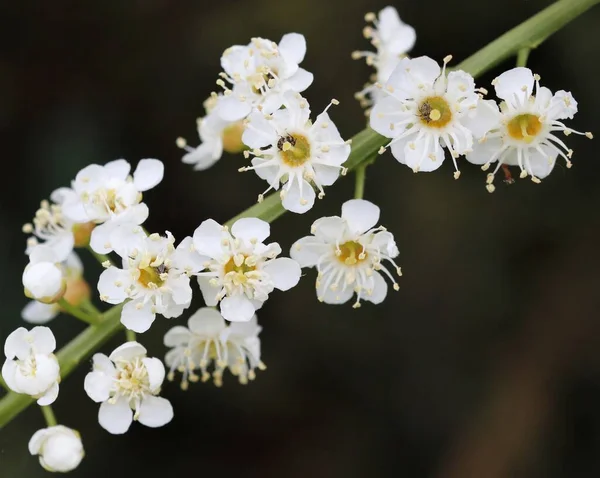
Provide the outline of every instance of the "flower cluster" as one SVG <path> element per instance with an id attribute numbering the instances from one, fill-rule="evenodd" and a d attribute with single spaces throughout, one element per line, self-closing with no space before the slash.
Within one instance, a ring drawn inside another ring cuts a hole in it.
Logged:
<path id="1" fill-rule="evenodd" d="M 239 171 L 253 171 L 269 185 L 257 200 L 273 189 L 280 192 L 271 198 L 288 211 L 304 215 L 351 166 L 359 168 L 355 198 L 342 203 L 341 215 L 315 219 L 308 235 L 295 241 L 287 258 L 278 242 L 269 242 L 270 223 L 252 214 L 266 205 L 256 206 L 225 225 L 208 218 L 178 244 L 171 232 L 149 232 L 142 226 L 150 214 L 142 194 L 161 183 L 165 165 L 157 159 L 142 159 L 132 174 L 130 164 L 123 159 L 84 167 L 70 184 L 51 193 L 50 201 L 43 200 L 32 222 L 22 226 L 28 237 L 25 252 L 29 259 L 22 276 L 25 295 L 32 299 L 21 312 L 25 322 L 43 325 L 63 311 L 92 325 L 84 334 L 85 342 L 77 339 L 55 356 L 56 341 L 49 327 L 18 328 L 6 338 L 3 382 L 12 392 L 33 397 L 42 408 L 48 426 L 33 434 L 28 448 L 48 471 L 67 472 L 77 467 L 85 454 L 79 432 L 58 424 L 49 406 L 58 398 L 60 379 L 85 356 L 89 357 L 110 334 L 125 327 L 127 340 L 108 356 L 97 352 L 82 386 L 90 399 L 99 404 L 98 424 L 111 434 L 125 434 L 135 420 L 148 427 L 166 426 L 175 416 L 170 400 L 160 396 L 164 381 L 173 382 L 179 372 L 183 391 L 198 380 L 222 386 L 227 369 L 242 385 L 256 379 L 256 370 L 264 370 L 257 314 L 275 290 L 287 291 L 299 284 L 303 268 L 316 268 L 316 299 L 327 304 L 381 304 L 390 286 L 398 292 L 401 270 L 395 261 L 399 253 L 393 234 L 379 225 L 380 207 L 362 198 L 365 169 L 382 143 L 356 148 L 350 163 L 351 141 L 345 141 L 328 114 L 334 100 L 312 121 L 309 103 L 301 94 L 312 84 L 313 75 L 300 67 L 307 50 L 304 36 L 290 32 L 277 43 L 261 38 L 226 49 L 221 58 L 220 93 L 212 93 L 205 103 L 205 115 L 197 121 L 201 144 L 193 149 L 180 137 L 176 144 L 187 151 L 182 160 L 202 171 L 217 162 L 224 152 L 241 153 L 247 162 Z M 390 140 L 378 153 L 390 149 L 394 157 L 417 173 L 437 170 L 449 154 L 458 180 L 460 157 L 489 171 L 486 186 L 491 193 L 498 170 L 518 166 L 521 178 L 530 177 L 536 183 L 550 174 L 559 156 L 570 166 L 573 152 L 557 135 L 582 134 L 563 123 L 577 113 L 577 103 L 569 91 L 551 93 L 529 69 L 520 66 L 505 72 L 492 81 L 499 102 L 484 98 L 488 91 L 476 87 L 473 76 L 462 70 L 446 71 L 450 55 L 441 64 L 428 57 L 406 57 L 416 40 L 415 30 L 401 21 L 394 7 L 386 7 L 377 15 L 369 13 L 364 34 L 377 51 L 352 53 L 354 58 L 364 58 L 376 70 L 371 83 L 356 95 L 368 109 L 371 128 Z M 151 357 L 135 335 L 149 331 L 158 315 L 174 320 L 189 310 L 196 289 L 206 304 L 188 317 L 187 326 L 175 325 L 163 336 L 167 350 L 164 361 Z M 89 248 L 104 268 L 93 288 L 89 286 L 74 248 Z M 97 289 L 99 300 L 114 307 L 101 313 L 92 302 L 92 289 Z M 367 129 L 363 134 L 377 142 L 379 136 Z"/>
<path id="2" fill-rule="evenodd" d="M 299 67 L 306 53 L 306 42 L 302 34 L 292 33 L 283 36 L 279 44 L 260 38 L 255 38 L 246 46 L 236 45 L 226 50 L 220 60 L 224 71 L 217 83 L 224 88 L 224 94 L 213 93 L 205 103 L 207 115 L 198 120 L 198 130 L 202 144 L 196 149 L 189 148 L 184 138 L 178 138 L 177 144 L 188 152 L 182 159 L 184 163 L 194 164 L 196 170 L 206 169 L 220 159 L 222 152 L 243 152 L 247 159 L 253 155 L 252 166 L 239 168 L 240 172 L 252 170 L 270 186 L 257 198 L 262 201 L 266 192 L 280 188 L 283 208 L 301 215 L 313 207 L 316 197 L 324 198 L 324 186 L 331 186 L 346 169 L 342 166 L 350 154 L 350 142 L 343 140 L 327 112 L 332 104 L 339 104 L 334 99 L 312 123 L 310 116 L 309 102 L 300 95 L 313 82 L 313 75 Z"/>

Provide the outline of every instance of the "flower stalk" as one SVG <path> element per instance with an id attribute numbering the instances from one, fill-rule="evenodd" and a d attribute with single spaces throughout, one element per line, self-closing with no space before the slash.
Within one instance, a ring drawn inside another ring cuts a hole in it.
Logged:
<path id="1" fill-rule="evenodd" d="M 45 420 L 48 427 L 56 426 L 57 425 L 57 421 L 53 410 L 51 406 L 47 405 L 48 406 L 42 406 L 40 407 Z"/>

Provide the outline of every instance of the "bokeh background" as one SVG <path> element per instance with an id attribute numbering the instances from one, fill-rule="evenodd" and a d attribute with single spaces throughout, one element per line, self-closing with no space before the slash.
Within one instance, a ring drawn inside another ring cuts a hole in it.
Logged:
<path id="1" fill-rule="evenodd" d="M 165 385 L 163 394 L 175 405 L 175 420 L 156 431 L 134 424 L 126 436 L 111 436 L 97 424 L 97 407 L 82 390 L 87 363 L 62 384 L 55 410 L 60 422 L 81 430 L 88 456 L 72 477 L 193 476 L 298 477 L 579 478 L 600 476 L 600 214 L 598 142 L 571 135 L 568 143 L 576 151 L 571 171 L 560 165 L 540 186 L 523 180 L 488 195 L 484 187 L 485 174 L 465 163 L 460 181 L 453 180 L 450 163 L 434 174 L 414 174 L 387 154 L 368 170 L 366 197 L 382 207 L 382 222 L 396 235 L 404 274 L 399 293 L 391 291 L 383 306 L 327 306 L 316 301 L 313 270 L 292 292 L 274 294 L 261 311 L 263 357 L 268 366 L 250 386 L 242 386 L 229 374 L 222 389 L 198 383 L 183 393 L 176 383 Z M 180 135 L 197 145 L 195 118 L 202 114 L 202 102 L 215 87 L 221 51 L 259 35 L 276 41 L 287 31 L 303 32 L 309 44 L 304 66 L 316 76 L 306 95 L 317 114 L 333 96 L 342 102 L 331 114 L 345 138 L 364 128 L 365 119 L 353 96 L 371 72 L 364 64 L 350 60 L 350 51 L 369 47 L 361 35 L 364 14 L 387 5 L 379 0 L 129 1 L 3 1 L 0 5 L 0 130 L 2 136 L 0 342 L 20 324 L 20 311 L 26 302 L 19 277 L 25 264 L 25 238 L 20 229 L 54 188 L 67 184 L 83 166 L 123 157 L 135 163 L 143 157 L 158 157 L 166 163 L 166 180 L 144 197 L 152 211 L 146 227 L 153 231 L 170 230 L 180 239 L 208 217 L 224 222 L 253 203 L 265 184 L 251 173 L 236 173 L 244 158 L 228 155 L 207 172 L 197 173 L 181 163 L 174 139 Z M 402 18 L 417 28 L 418 40 L 412 54 L 442 58 L 451 52 L 457 62 L 550 3 L 542 0 L 468 1 L 449 0 L 395 1 Z M 572 90 L 581 110 L 571 125 L 600 134 L 599 43 L 600 10 L 599 6 L 563 29 L 532 54 L 529 63 L 549 88 Z M 33 406 L 0 432 L 0 474 L 3 478 L 47 476 L 26 448 L 30 435 L 44 424 L 40 411 Z M 287 249 L 319 216 L 339 214 L 340 203 L 352 196 L 353 181 L 349 177 L 328 190 L 327 198 L 304 216 L 285 215 L 272 225 L 272 237 Z M 140 338 L 153 355 L 163 357 L 162 336 L 169 326 L 185 323 L 192 310 L 177 320 L 158 319 L 151 331 Z M 83 328 L 74 318 L 62 317 L 51 324 L 62 344 Z M 486 87 L 494 76 L 513 65 L 512 60 L 477 81 Z M 100 268 L 84 254 L 91 282 L 95 281 Z M 109 352 L 125 338 L 121 334 L 103 348 Z"/>

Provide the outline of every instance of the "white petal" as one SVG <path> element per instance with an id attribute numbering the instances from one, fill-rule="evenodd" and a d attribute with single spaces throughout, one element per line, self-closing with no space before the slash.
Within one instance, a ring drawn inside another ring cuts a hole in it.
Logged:
<path id="1" fill-rule="evenodd" d="M 39 454 L 40 450 L 42 447 L 45 441 L 52 433 L 52 428 L 45 428 L 35 432 L 31 438 L 28 444 L 28 449 L 31 455 L 35 455 Z"/>
<path id="2" fill-rule="evenodd" d="M 533 75 L 530 69 L 522 67 L 517 67 L 503 73 L 494 80 L 495 91 L 498 97 L 504 100 L 508 103 L 514 106 L 522 105 L 526 103 L 526 99 L 532 94 L 534 83 Z"/>
<path id="3" fill-rule="evenodd" d="M 298 181 L 294 180 L 293 184 L 286 191 L 282 203 L 283 207 L 289 211 L 299 214 L 305 213 L 313 207 L 316 195 L 312 186 L 305 180 L 301 179 L 302 188 L 299 187 Z"/>
<path id="4" fill-rule="evenodd" d="M 459 103 L 461 108 L 464 109 L 476 106 L 479 98 L 475 92 L 475 85 L 474 78 L 469 74 L 461 70 L 449 72 L 447 77 L 446 96 L 453 103 Z"/>
<path id="5" fill-rule="evenodd" d="M 133 413 L 126 399 L 120 398 L 114 406 L 108 401 L 102 403 L 99 409 L 98 419 L 101 426 L 110 433 L 115 434 L 124 434 L 129 428 L 133 419 Z"/>
<path id="6" fill-rule="evenodd" d="M 346 302 L 350 300 L 354 293 L 353 285 L 348 285 L 344 288 L 342 287 L 343 281 L 340 282 L 340 285 L 336 291 L 332 290 L 329 288 L 325 291 L 324 287 L 326 280 L 324 279 L 320 282 L 320 286 L 317 290 L 317 297 L 324 302 L 328 304 L 341 304 Z"/>
<path id="7" fill-rule="evenodd" d="M 133 175 L 133 183 L 138 191 L 146 191 L 156 186 L 162 181 L 164 174 L 164 165 L 160 160 L 154 159 L 142 159 L 139 163 Z"/>
<path id="8" fill-rule="evenodd" d="M 313 233 L 320 241 L 325 243 L 334 244 L 339 240 L 341 240 L 346 228 L 346 222 L 341 217 L 335 216 L 331 216 L 329 217 L 324 217 L 319 219 L 314 222 L 311 229 Z"/>
<path id="9" fill-rule="evenodd" d="M 257 111 L 255 111 L 249 115 L 248 120 L 249 122 L 242 135 L 242 140 L 244 144 L 253 149 L 264 147 L 277 141 L 277 134 L 273 124 L 273 120 L 266 119 L 264 113 Z"/>
<path id="10" fill-rule="evenodd" d="M 10 334 L 5 341 L 4 350 L 4 354 L 8 359 L 12 359 L 16 357 L 21 360 L 25 360 L 30 356 L 31 344 L 28 339 L 29 333 L 27 329 L 23 327 L 19 327 Z"/>
<path id="11" fill-rule="evenodd" d="M 254 337 L 258 335 L 262 329 L 258 324 L 256 315 L 254 315 L 250 321 L 246 322 L 237 322 L 231 323 L 228 327 L 228 337 L 237 338 L 247 338 Z"/>
<path id="12" fill-rule="evenodd" d="M 501 138 L 492 138 L 481 143 L 477 141 L 474 142 L 471 152 L 467 153 L 465 157 L 471 164 L 482 165 L 488 162 L 502 147 L 502 142 Z"/>
<path id="13" fill-rule="evenodd" d="M 380 216 L 380 208 L 374 204 L 368 201 L 360 199 L 353 199 L 345 202 L 342 206 L 342 218 L 346 220 L 348 226 L 351 231 L 357 234 L 362 234 L 376 225 Z"/>
<path id="14" fill-rule="evenodd" d="M 33 345 L 35 353 L 47 355 L 52 353 L 56 348 L 56 341 L 54 336 L 50 328 L 43 326 L 35 326 L 29 333 L 33 340 Z"/>
<path id="15" fill-rule="evenodd" d="M 292 259 L 299 263 L 300 267 L 304 268 L 316 266 L 321 256 L 331 250 L 331 246 L 323 243 L 319 243 L 317 239 L 313 236 L 306 236 L 295 242 L 290 249 L 290 255 Z"/>
<path id="16" fill-rule="evenodd" d="M 211 277 L 198 276 L 198 282 L 203 298 L 203 299 L 207 306 L 216 306 L 218 302 L 216 299 L 222 288 L 219 286 L 214 286 L 210 284 Z"/>
<path id="17" fill-rule="evenodd" d="M 372 276 L 374 283 L 373 289 L 371 295 L 362 295 L 363 298 L 375 304 L 381 303 L 385 298 L 387 294 L 388 286 L 386 282 L 380 273 L 375 271 Z"/>
<path id="18" fill-rule="evenodd" d="M 79 223 L 84 223 L 95 219 L 95 217 L 91 216 L 86 209 L 83 204 L 77 196 L 72 196 L 68 198 L 70 199 L 64 201 L 61 206 L 61 210 L 64 215 L 69 219 L 74 222 Z"/>
<path id="19" fill-rule="evenodd" d="M 297 285 L 300 279 L 301 272 L 300 265 L 295 260 L 288 258 L 277 258 L 267 262 L 263 267 L 263 270 L 268 273 L 276 288 L 283 291 L 288 290 Z"/>
<path id="20" fill-rule="evenodd" d="M 221 302 L 220 307 L 223 318 L 231 322 L 244 321 L 249 321 L 255 313 L 255 308 L 252 302 L 244 295 L 239 294 L 233 296 L 225 297 Z"/>
<path id="21" fill-rule="evenodd" d="M 171 289 L 171 296 L 174 303 L 178 305 L 182 305 L 189 304 L 192 298 L 192 290 L 190 284 L 190 280 L 188 276 L 182 273 L 179 277 L 173 278 L 169 278 L 168 285 Z"/>
<path id="22" fill-rule="evenodd" d="M 236 238 L 244 240 L 248 246 L 257 243 L 262 243 L 270 234 L 270 224 L 260 219 L 248 217 L 237 220 L 233 225 L 231 229 L 232 235 Z"/>
<path id="23" fill-rule="evenodd" d="M 542 179 L 548 176 L 552 171 L 556 162 L 557 152 L 546 146 L 541 146 L 542 151 L 544 152 L 545 156 L 538 151 L 530 149 L 528 153 L 529 159 L 529 164 L 534 175 L 539 178 Z M 529 167 L 525 169 L 529 171 Z"/>
<path id="24" fill-rule="evenodd" d="M 4 362 L 2 369 L 2 376 L 7 385 L 9 389 L 14 391 L 18 393 L 21 393 L 19 388 L 15 380 L 15 375 L 17 371 L 17 365 L 15 361 L 8 359 Z"/>
<path id="25" fill-rule="evenodd" d="M 114 350 L 109 357 L 111 361 L 115 362 L 119 360 L 124 360 L 129 361 L 135 358 L 144 356 L 147 354 L 147 350 L 142 345 L 134 341 L 130 341 L 123 344 Z"/>
<path id="26" fill-rule="evenodd" d="M 116 373 L 115 367 L 113 363 L 109 358 L 109 357 L 104 354 L 100 353 L 95 353 L 92 358 L 93 364 L 93 371 L 98 371 L 108 375 L 114 377 Z"/>
<path id="27" fill-rule="evenodd" d="M 251 112 L 251 105 L 249 101 L 242 102 L 232 94 L 223 98 L 219 103 L 215 111 L 216 111 L 223 120 L 233 122 L 243 119 Z"/>
<path id="28" fill-rule="evenodd" d="M 149 388 L 151 393 L 156 393 L 164 381 L 165 375 L 165 369 L 163 363 L 157 358 L 149 358 L 147 357 L 142 359 L 148 373 L 149 383 Z"/>
<path id="29" fill-rule="evenodd" d="M 204 307 L 195 312 L 190 318 L 188 322 L 188 326 L 192 332 L 198 335 L 210 337 L 216 337 L 226 326 L 224 319 L 220 312 L 211 307 Z"/>
<path id="30" fill-rule="evenodd" d="M 472 110 L 461 119 L 461 124 L 470 130 L 475 138 L 480 138 L 484 136 L 484 134 L 493 129 L 500 127 L 501 116 L 496 102 L 492 100 L 480 100 L 476 109 Z"/>
<path id="31" fill-rule="evenodd" d="M 103 271 L 98 280 L 98 290 L 103 300 L 104 301 L 110 304 L 119 304 L 126 300 L 129 296 L 126 290 L 131 284 L 131 275 L 129 271 L 124 270 L 111 266 Z"/>
<path id="32" fill-rule="evenodd" d="M 572 119 L 578 110 L 578 103 L 569 91 L 559 90 L 555 94 L 550 101 L 550 109 L 552 113 L 552 117 L 556 119 Z M 538 90 L 536 101 L 540 98 L 540 94 L 543 87 Z"/>
<path id="33" fill-rule="evenodd" d="M 221 240 L 229 238 L 229 233 L 225 231 L 222 225 L 211 219 L 209 219 L 202 222 L 198 228 L 194 232 L 193 239 L 194 247 L 199 254 L 214 258 L 219 258 L 224 254 Z"/>
<path id="34" fill-rule="evenodd" d="M 292 62 L 299 65 L 303 60 L 306 52 L 306 41 L 303 35 L 296 33 L 290 33 L 283 36 L 279 43 L 278 48 L 280 53 L 286 61 Z"/>
<path id="35" fill-rule="evenodd" d="M 131 168 L 130 164 L 124 159 L 119 159 L 107 163 L 104 165 L 104 169 L 108 174 L 112 178 L 122 180 L 126 180 Z"/>
<path id="36" fill-rule="evenodd" d="M 127 328 L 137 333 L 141 333 L 145 332 L 150 328 L 156 317 L 152 310 L 152 306 L 150 302 L 148 302 L 139 309 L 135 306 L 140 302 L 136 300 L 126 303 L 122 310 L 121 319 L 121 323 Z"/>
<path id="37" fill-rule="evenodd" d="M 57 399 L 59 392 L 59 387 L 58 382 L 54 382 L 52 386 L 44 393 L 45 394 L 36 401 L 39 406 L 44 406 L 51 405 Z"/>
<path id="38" fill-rule="evenodd" d="M 392 126 L 403 119 L 406 115 L 406 113 L 402 111 L 402 104 L 399 100 L 392 96 L 385 96 L 375 104 L 370 113 L 370 127 L 378 133 L 389 138 L 393 138 L 399 135 L 404 130 Z"/>
<path id="39" fill-rule="evenodd" d="M 164 337 L 163 342 L 166 347 L 175 347 L 187 344 L 190 340 L 191 334 L 189 329 L 183 326 L 175 326 L 166 333 Z"/>
<path id="40" fill-rule="evenodd" d="M 195 249 L 193 245 L 193 239 L 188 236 L 182 240 L 170 258 L 171 262 L 171 267 L 194 274 L 204 269 L 204 264 L 208 259 L 208 257 L 200 255 Z"/>
<path id="41" fill-rule="evenodd" d="M 163 426 L 171 421 L 174 415 L 172 404 L 167 399 L 160 397 L 148 396 L 142 400 L 140 408 L 138 410 L 139 414 L 138 421 L 142 424 L 148 427 L 154 428 Z"/>
<path id="42" fill-rule="evenodd" d="M 94 401 L 99 403 L 108 400 L 112 386 L 114 382 L 113 377 L 110 376 L 100 371 L 92 371 L 86 375 L 84 382 L 84 389 L 88 396 Z"/>
<path id="43" fill-rule="evenodd" d="M 29 322 L 31 324 L 44 324 L 48 322 L 58 315 L 59 309 L 56 304 L 43 304 L 37 300 L 33 300 L 28 302 L 21 312 L 21 316 L 25 322 Z"/>
<path id="44" fill-rule="evenodd" d="M 292 91 L 297 92 L 303 92 L 313 83 L 314 77 L 313 73 L 309 72 L 303 68 L 298 68 L 292 76 L 285 80 L 285 87 Z"/>
<path id="45" fill-rule="evenodd" d="M 220 137 L 212 139 L 210 141 L 205 141 L 192 151 L 185 154 L 182 158 L 182 162 L 186 164 L 194 164 L 194 170 L 201 171 L 208 169 L 218 161 L 222 157 L 223 149 L 223 143 Z"/>
<path id="46" fill-rule="evenodd" d="M 419 172 L 430 172 L 440 168 L 445 158 L 445 152 L 440 143 L 433 135 L 426 138 L 415 141 L 410 141 L 405 144 L 404 149 L 404 163 L 410 168 Z M 394 144 L 392 148 L 402 146 L 399 144 Z M 462 142 L 466 145 L 467 141 Z"/>

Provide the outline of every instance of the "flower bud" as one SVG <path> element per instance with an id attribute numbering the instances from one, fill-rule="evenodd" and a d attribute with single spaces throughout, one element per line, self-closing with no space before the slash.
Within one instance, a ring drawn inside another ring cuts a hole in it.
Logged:
<path id="1" fill-rule="evenodd" d="M 63 276 L 63 272 L 61 268 L 54 263 L 48 262 L 39 262 L 37 263 L 28 265 L 23 273 L 22 279 L 25 290 L 25 295 L 30 298 L 34 299 L 47 304 L 56 302 L 61 299 L 65 292 L 66 288 L 66 281 Z"/>
<path id="2" fill-rule="evenodd" d="M 39 430 L 31 437 L 29 444 L 29 450 L 32 455 L 39 455 L 39 460 L 42 467 L 46 470 L 52 472 L 68 472 L 74 470 L 80 463 L 84 456 L 84 451 L 80 436 L 78 432 L 67 427 L 59 425 Z"/>

